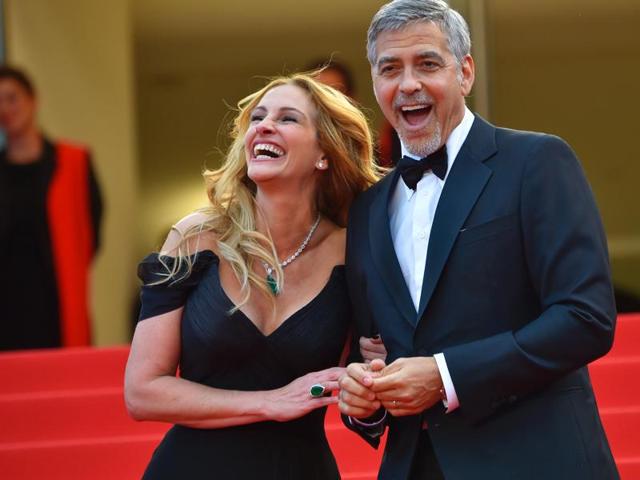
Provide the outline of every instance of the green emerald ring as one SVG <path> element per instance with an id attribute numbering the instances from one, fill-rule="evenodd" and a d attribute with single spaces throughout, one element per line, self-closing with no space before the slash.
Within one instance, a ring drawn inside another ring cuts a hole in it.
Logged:
<path id="1" fill-rule="evenodd" d="M 325 392 L 325 388 L 323 385 L 319 384 L 315 384 L 310 387 L 310 388 L 309 392 L 311 397 L 316 398 L 322 397 L 323 396 Z"/>

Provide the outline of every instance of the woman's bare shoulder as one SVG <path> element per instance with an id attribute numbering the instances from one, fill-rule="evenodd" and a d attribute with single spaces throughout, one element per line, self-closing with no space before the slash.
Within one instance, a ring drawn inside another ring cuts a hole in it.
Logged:
<path id="1" fill-rule="evenodd" d="M 331 224 L 330 230 L 324 242 L 323 242 L 327 252 L 329 252 L 334 264 L 343 264 L 345 260 L 346 240 L 346 229 L 335 224 Z"/>
<path id="2" fill-rule="evenodd" d="M 190 214 L 182 218 L 172 226 L 166 240 L 161 249 L 162 254 L 170 256 L 176 256 L 181 246 L 185 254 L 191 254 L 205 250 L 210 250 L 217 253 L 217 241 L 215 233 L 209 229 L 208 223 L 212 217 L 206 212 L 199 211 Z"/>

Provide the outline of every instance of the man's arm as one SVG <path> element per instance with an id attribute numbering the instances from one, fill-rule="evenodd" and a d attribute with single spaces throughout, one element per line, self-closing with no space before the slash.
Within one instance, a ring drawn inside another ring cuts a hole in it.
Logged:
<path id="1" fill-rule="evenodd" d="M 377 332 L 366 296 L 366 279 L 360 278 L 357 274 L 355 266 L 356 258 L 356 246 L 353 239 L 353 234 L 356 229 L 353 224 L 353 215 L 361 215 L 355 205 L 350 212 L 349 224 L 347 230 L 346 253 L 346 273 L 347 283 L 351 305 L 353 322 L 352 342 L 347 362 L 353 373 L 357 363 L 365 367 L 360 350 L 359 340 L 361 336 L 373 337 Z M 379 438 L 383 433 L 386 426 L 386 415 L 384 411 L 379 409 L 379 403 L 375 404 L 369 399 L 368 413 L 362 413 L 366 410 L 358 411 L 348 408 L 349 402 L 364 406 L 366 402 L 358 401 L 357 397 L 362 394 L 362 390 L 367 388 L 360 388 L 359 383 L 363 378 L 356 378 L 346 375 L 340 382 L 341 390 L 340 394 L 341 398 L 347 395 L 339 404 L 342 414 L 343 422 L 347 428 L 355 432 L 376 449 L 379 444 Z M 356 422 L 352 416 L 357 415 L 361 417 Z"/>
<path id="2" fill-rule="evenodd" d="M 541 137 L 537 151 L 528 161 L 522 178 L 520 212 L 526 265 L 532 285 L 538 297 L 542 313 L 520 329 L 444 349 L 443 353 L 464 415 L 476 420 L 489 416 L 506 399 L 511 401 L 538 389 L 605 354 L 612 345 L 615 323 L 615 311 L 605 236 L 593 196 L 576 156 L 567 144 L 554 136 Z"/>

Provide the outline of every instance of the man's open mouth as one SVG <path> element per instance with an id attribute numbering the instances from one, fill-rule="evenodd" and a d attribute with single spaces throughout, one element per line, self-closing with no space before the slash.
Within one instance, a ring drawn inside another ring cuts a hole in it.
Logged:
<path id="1" fill-rule="evenodd" d="M 406 123 L 412 126 L 417 126 L 423 124 L 427 119 L 432 110 L 432 105 L 423 104 L 417 105 L 405 106 L 401 107 L 400 111 L 402 116 Z"/>

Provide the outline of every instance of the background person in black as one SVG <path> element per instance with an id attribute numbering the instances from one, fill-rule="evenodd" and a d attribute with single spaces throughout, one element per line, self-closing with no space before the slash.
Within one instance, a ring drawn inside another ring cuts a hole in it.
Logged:
<path id="1" fill-rule="evenodd" d="M 322 60 L 317 60 L 308 64 L 304 71 L 317 71 L 318 73 L 314 75 L 315 79 L 332 87 L 337 89 L 352 99 L 356 100 L 356 91 L 354 77 L 350 68 L 346 65 L 331 58 L 327 58 Z M 380 125 L 377 134 L 377 145 L 376 152 L 378 165 L 385 167 L 393 167 L 401 155 L 400 142 L 396 132 L 390 124 L 384 119 Z"/>
<path id="2" fill-rule="evenodd" d="M 344 64 L 332 58 L 325 58 L 327 59 L 316 60 L 310 63 L 305 67 L 305 71 L 314 72 L 313 77 L 316 80 L 326 85 L 328 85 L 338 90 L 351 99 L 355 99 L 355 95 L 356 91 L 354 78 L 350 69 Z"/>
<path id="3" fill-rule="evenodd" d="M 49 209 L 50 187 L 59 166 L 58 145 L 45 137 L 37 124 L 37 98 L 31 81 L 22 71 L 5 66 L 0 68 L 0 126 L 6 137 L 6 145 L 0 152 L 0 263 L 2 271 L 0 278 L 0 304 L 3 308 L 0 350 L 57 347 L 65 344 L 62 328 L 61 304 L 56 265 L 78 260 L 74 258 L 54 258 L 50 222 L 53 218 Z M 102 207 L 98 185 L 85 149 L 87 167 L 85 180 L 88 193 L 89 228 L 91 232 L 91 252 L 98 249 Z"/>

